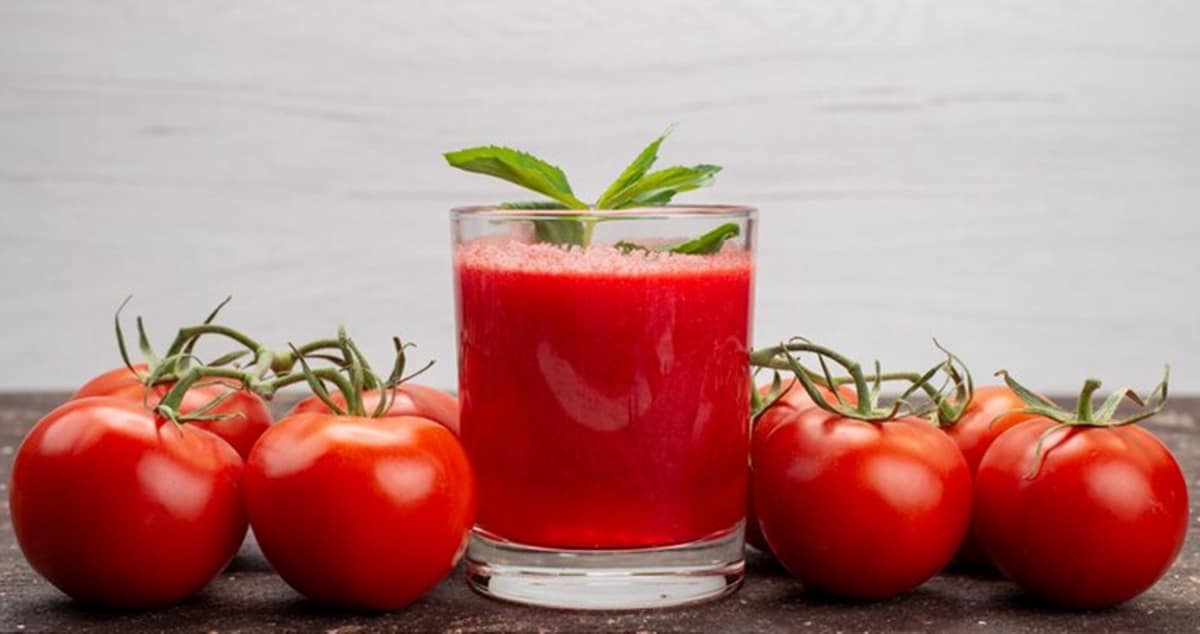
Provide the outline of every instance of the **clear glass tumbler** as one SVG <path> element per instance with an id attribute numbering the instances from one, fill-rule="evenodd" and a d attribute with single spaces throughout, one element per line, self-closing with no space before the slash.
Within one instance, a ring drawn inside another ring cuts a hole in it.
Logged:
<path id="1" fill-rule="evenodd" d="M 592 212 L 516 211 L 480 206 L 452 210 L 462 438 L 477 473 L 480 507 L 466 557 L 471 586 L 487 595 L 522 603 L 569 608 L 624 609 L 677 605 L 721 597 L 739 588 L 743 574 L 743 528 L 746 504 L 749 397 L 748 365 L 754 273 L 755 209 L 729 206 L 672 206 L 655 208 Z M 682 254 L 669 251 L 718 227 L 737 234 L 708 254 Z"/>

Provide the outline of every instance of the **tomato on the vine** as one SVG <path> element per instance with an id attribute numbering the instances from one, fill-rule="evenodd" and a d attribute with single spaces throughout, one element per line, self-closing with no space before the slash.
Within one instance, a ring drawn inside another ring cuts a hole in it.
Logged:
<path id="1" fill-rule="evenodd" d="M 384 416 L 392 417 L 405 416 L 416 416 L 433 420 L 458 435 L 459 431 L 459 404 L 457 398 L 443 391 L 431 387 L 409 383 L 401 383 L 396 388 L 395 398 L 389 404 Z M 307 412 L 332 413 L 329 407 L 318 397 L 314 395 L 300 401 L 288 412 L 287 416 Z M 377 406 L 382 395 L 380 389 L 373 389 L 362 392 L 363 408 L 368 412 L 372 412 Z M 329 396 L 339 408 L 346 409 L 346 400 L 344 395 L 334 392 Z"/>
<path id="2" fill-rule="evenodd" d="M 772 428 L 755 432 L 753 493 L 756 513 L 767 544 L 784 566 L 808 587 L 840 596 L 861 599 L 881 599 L 905 592 L 936 574 L 951 558 L 966 532 L 970 515 L 971 485 L 967 466 L 952 441 L 927 420 L 908 416 L 879 422 L 856 420 L 816 408 L 790 413 Z"/>
<path id="3" fill-rule="evenodd" d="M 959 447 L 972 473 L 976 471 L 986 451 L 994 440 L 1010 428 L 1022 422 L 1036 418 L 1036 414 L 1016 411 L 1025 408 L 1025 404 L 1014 391 L 1005 386 L 986 386 L 975 388 L 971 400 L 957 421 L 944 429 Z"/>
<path id="4" fill-rule="evenodd" d="M 189 423 L 176 424 L 127 399 L 94 397 L 69 401 L 44 417 L 32 429 L 16 453 L 10 484 L 10 510 L 17 541 L 31 566 L 60 590 L 81 602 L 117 608 L 150 608 L 174 604 L 199 591 L 229 563 L 242 541 L 247 527 L 241 483 L 243 464 L 235 450 L 216 436 Z"/>
<path id="5" fill-rule="evenodd" d="M 972 398 L 956 422 L 942 428 L 958 445 L 973 477 L 987 449 L 1001 434 L 1019 423 L 1035 418 L 1035 414 L 1016 411 L 1024 408 L 1025 404 L 1013 390 L 1006 386 L 987 386 L 974 389 Z M 957 562 L 970 565 L 987 564 L 987 559 L 979 545 L 973 526 L 965 538 L 955 558 Z"/>
<path id="6" fill-rule="evenodd" d="M 210 420 L 197 420 L 190 423 L 216 434 L 230 444 L 244 460 L 248 457 L 251 449 L 258 438 L 270 425 L 272 421 L 269 409 L 263 399 L 228 380 L 210 379 L 189 387 L 181 404 L 180 413 L 186 415 L 198 410 L 229 391 L 228 396 L 206 413 L 216 416 Z M 132 368 L 120 367 L 101 374 L 88 381 L 73 395 L 73 399 L 100 396 L 113 397 L 154 408 L 172 387 L 174 383 L 162 383 L 148 388 L 137 374 L 148 372 L 146 364 L 136 364 Z"/>
<path id="7" fill-rule="evenodd" d="M 1107 406 L 1095 420 L 1086 406 L 1077 417 L 1045 406 L 1047 416 L 1021 423 L 1001 435 L 986 452 L 976 474 L 975 525 L 980 542 L 992 562 L 1008 577 L 1033 594 L 1074 608 L 1102 608 L 1125 602 L 1151 587 L 1168 569 L 1182 548 L 1188 525 L 1188 497 L 1185 479 L 1174 457 L 1157 437 L 1131 422 L 1157 412 L 1165 400 L 1165 379 L 1162 399 L 1156 407 L 1132 419 L 1113 422 Z"/>
<path id="8" fill-rule="evenodd" d="M 370 418 L 309 412 L 288 416 L 264 433 L 252 452 L 246 471 L 247 502 L 252 527 L 265 556 L 289 586 L 315 600 L 336 606 L 384 610 L 400 608 L 419 598 L 448 574 L 464 549 L 475 511 L 475 484 L 467 456 L 454 435 L 443 426 L 418 416 Z"/>
<path id="9" fill-rule="evenodd" d="M 814 392 L 821 390 L 806 377 L 813 375 L 790 355 L 794 351 L 815 354 L 839 364 L 854 380 L 854 398 L 842 403 L 826 398 L 809 408 L 780 407 L 768 409 L 754 431 L 751 443 L 752 487 L 755 514 L 768 547 L 785 568 L 810 589 L 852 599 L 877 600 L 900 594 L 921 584 L 944 567 L 961 542 L 970 520 L 971 484 L 969 468 L 952 440 L 927 419 L 899 413 L 906 395 L 888 407 L 879 406 L 879 384 L 869 385 L 858 363 L 824 347 L 796 340 L 782 346 L 752 353 L 751 362 L 762 366 L 785 354 L 798 379 Z M 942 398 L 927 382 L 934 370 L 910 381 L 911 390 L 929 387 L 933 398 Z"/>
<path id="10" fill-rule="evenodd" d="M 798 381 L 791 380 L 777 398 L 767 409 L 763 411 L 753 423 L 755 429 L 762 427 L 770 428 L 787 419 L 790 413 L 805 410 L 816 406 L 810 395 Z M 753 498 L 754 492 L 752 484 L 747 495 L 747 508 L 745 522 L 745 541 L 761 552 L 770 554 L 770 549 L 763 535 L 755 512 Z M 847 402 L 853 404 L 857 403 L 856 395 L 853 388 L 847 385 L 839 386 L 839 391 Z M 758 388 L 759 394 L 765 398 L 770 397 L 773 390 L 773 384 L 764 384 Z M 833 392 L 819 384 L 816 388 L 826 399 L 835 400 Z M 750 467 L 750 483 L 754 478 L 753 463 Z M 770 432 L 765 430 L 760 437 L 766 437 Z"/>

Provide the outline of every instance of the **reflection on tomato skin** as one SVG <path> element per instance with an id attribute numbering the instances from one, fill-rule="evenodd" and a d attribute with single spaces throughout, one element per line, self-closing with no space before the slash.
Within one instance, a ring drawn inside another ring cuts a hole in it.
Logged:
<path id="1" fill-rule="evenodd" d="M 236 382 L 209 379 L 191 387 L 185 395 L 180 407 L 180 412 L 186 414 L 196 411 L 218 398 L 227 395 L 207 414 L 223 417 L 214 420 L 192 421 L 192 425 L 210 431 L 228 442 L 245 461 L 258 438 L 270 425 L 272 420 L 268 406 L 258 395 L 239 389 Z M 84 384 L 72 398 L 104 396 L 120 398 L 152 408 L 167 394 L 173 384 L 163 383 L 150 388 L 143 384 L 140 378 L 127 367 L 121 367 L 101 374 Z M 141 373 L 147 370 L 146 364 L 136 364 L 132 367 Z"/>
<path id="2" fill-rule="evenodd" d="M 266 558 L 289 585 L 307 597 L 326 604 L 355 609 L 388 610 L 401 608 L 428 592 L 449 573 L 462 553 L 475 516 L 476 501 L 473 471 L 459 442 L 444 426 L 420 417 L 386 417 L 374 419 L 309 412 L 286 417 L 260 438 L 246 467 L 247 505 L 255 535 Z"/>
<path id="3" fill-rule="evenodd" d="M 61 590 L 81 602 L 121 608 L 148 608 L 174 604 L 197 592 L 222 570 L 239 548 L 247 528 L 242 489 L 243 463 L 234 449 L 215 435 L 188 424 L 178 426 L 153 415 L 140 404 L 117 398 L 93 397 L 70 401 L 37 422 L 16 454 L 10 486 L 10 507 L 17 540 L 31 567 Z"/>
<path id="4" fill-rule="evenodd" d="M 771 553 L 808 588 L 857 600 L 880 600 L 908 591 L 934 575 L 948 563 L 967 531 L 971 507 L 971 482 L 968 468 L 955 444 L 929 421 L 911 416 L 876 422 L 851 419 L 816 408 L 796 410 L 785 407 L 777 420 L 759 423 L 752 442 L 753 494 L 758 522 Z"/>
<path id="5" fill-rule="evenodd" d="M 385 415 L 391 417 L 416 416 L 428 419 L 441 424 L 457 436 L 459 432 L 459 406 L 458 399 L 444 391 L 418 384 L 404 383 L 399 385 Z M 297 403 L 284 417 L 307 412 L 332 413 L 326 404 L 315 395 L 306 398 Z M 363 406 L 366 413 L 371 414 L 379 403 L 381 395 L 379 390 L 367 390 L 362 393 Z M 346 405 L 345 396 L 338 391 L 330 395 L 335 404 L 344 409 Z"/>
<path id="6" fill-rule="evenodd" d="M 1056 424 L 1043 417 L 1017 425 L 1000 436 L 985 454 L 976 475 L 976 503 L 974 519 L 979 540 L 991 561 L 1007 576 L 1031 592 L 1062 605 L 1090 609 L 1116 605 L 1142 593 L 1164 575 L 1181 551 L 1187 531 L 1189 510 L 1186 483 L 1182 471 L 1168 449 L 1154 435 L 1136 425 L 1108 427 L 1071 426 L 1050 431 Z"/>

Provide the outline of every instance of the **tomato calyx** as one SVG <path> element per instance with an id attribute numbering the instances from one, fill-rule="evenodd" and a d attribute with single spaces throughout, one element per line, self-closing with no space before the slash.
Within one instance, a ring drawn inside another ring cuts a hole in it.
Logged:
<path id="1" fill-rule="evenodd" d="M 414 344 L 405 344 L 397 337 L 393 337 L 396 357 L 389 375 L 384 379 L 374 372 L 361 351 L 343 327 L 339 327 L 337 339 L 318 341 L 323 348 L 326 341 L 335 341 L 339 355 L 305 353 L 305 347 L 289 344 L 288 357 L 300 365 L 301 371 L 272 372 L 269 377 L 270 363 L 259 362 L 252 370 L 201 365 L 191 367 L 174 379 L 174 383 L 155 409 L 161 415 L 178 423 L 186 419 L 199 420 L 198 416 L 211 416 L 207 413 L 229 394 L 224 395 L 185 417 L 179 413 L 186 392 L 203 380 L 236 381 L 239 386 L 230 388 L 230 393 L 245 388 L 269 401 L 281 388 L 305 381 L 315 394 L 334 414 L 378 418 L 384 415 L 395 400 L 399 385 L 426 371 L 433 365 L 431 361 L 413 373 L 405 374 L 407 349 Z M 365 409 L 362 395 L 365 390 L 380 390 L 380 401 L 369 414 Z M 338 405 L 325 383 L 332 383 L 345 397 L 346 406 Z M 313 367 L 310 358 L 331 361 L 331 366 Z"/>
<path id="2" fill-rule="evenodd" d="M 406 361 L 406 349 L 416 344 L 404 344 L 399 337 L 393 337 L 395 358 L 389 375 L 384 379 L 375 373 L 359 348 L 347 334 L 344 327 L 339 327 L 338 342 L 342 357 L 336 361 L 343 361 L 347 376 L 343 376 L 339 371 L 327 372 L 330 368 L 313 369 L 297 348 L 291 347 L 302 369 L 302 374 L 314 394 L 335 414 L 359 417 L 380 418 L 386 414 L 396 399 L 399 385 L 421 374 L 434 365 L 433 360 L 411 374 L 405 375 Z M 379 401 L 369 414 L 365 409 L 363 395 L 365 390 L 378 390 L 380 395 Z M 346 406 L 339 405 L 323 382 L 327 380 L 334 384 L 344 397 Z"/>
<path id="3" fill-rule="evenodd" d="M 1119 427 L 1134 424 L 1147 419 L 1161 412 L 1165 407 L 1168 397 L 1170 366 L 1166 364 L 1162 380 L 1153 388 L 1145 400 L 1130 387 L 1122 387 L 1109 394 L 1098 409 L 1094 409 L 1093 397 L 1102 386 L 1102 382 L 1095 378 L 1087 378 L 1082 386 L 1076 407 L 1073 411 L 1059 405 L 1053 401 L 1030 390 L 1017 381 L 1005 370 L 1001 369 L 994 374 L 1002 378 L 1008 386 L 1027 406 L 1014 412 L 1033 414 L 1047 419 L 1055 423 L 1039 435 L 1035 446 L 1034 464 L 1025 477 L 1030 480 L 1038 474 L 1045 455 L 1044 446 L 1048 438 L 1058 430 L 1070 427 Z M 1120 403 L 1127 399 L 1141 408 L 1136 412 L 1123 418 L 1116 417 Z"/>
<path id="4" fill-rule="evenodd" d="M 1093 409 L 1093 396 L 1102 386 L 1102 382 L 1095 378 L 1085 379 L 1075 410 L 1071 411 L 1062 407 L 1053 401 L 1030 390 L 1018 382 L 1004 369 L 996 372 L 1027 406 L 1016 412 L 1036 414 L 1066 426 L 1112 427 L 1133 424 L 1151 417 L 1162 411 L 1167 401 L 1170 365 L 1164 367 L 1163 378 L 1144 399 L 1129 387 L 1122 387 L 1112 392 L 1103 402 L 1099 409 Z M 1139 406 L 1141 410 L 1124 418 L 1117 418 L 1116 413 L 1121 402 L 1127 399 Z"/>
<path id="5" fill-rule="evenodd" d="M 186 370 L 192 362 L 201 363 L 194 353 L 196 340 L 184 341 L 177 337 L 177 341 L 165 357 L 161 358 L 157 355 L 149 341 L 143 319 L 139 314 L 135 320 L 138 338 L 138 347 L 146 363 L 146 369 L 141 369 L 132 362 L 121 323 L 121 313 L 133 297 L 128 295 L 119 306 L 114 316 L 114 327 L 119 353 L 123 363 L 138 380 L 148 387 L 173 381 L 179 373 Z M 247 351 L 239 350 L 224 355 L 204 364 L 213 367 L 227 366 L 246 356 Z M 207 326 L 211 325 L 221 310 L 233 298 L 227 297 L 210 312 L 202 323 Z"/>
<path id="6" fill-rule="evenodd" d="M 406 348 L 413 346 L 393 337 L 397 357 L 387 378 L 382 378 L 373 371 L 362 352 L 341 326 L 336 337 L 319 339 L 298 345 L 289 343 L 287 349 L 276 351 L 237 329 L 213 322 L 231 298 L 227 298 L 217 305 L 201 323 L 180 328 L 165 354 L 160 357 L 151 345 L 141 315 L 136 318 L 137 344 L 146 362 L 144 367 L 132 363 L 121 322 L 121 313 L 132 297 L 126 297 L 114 315 L 114 327 L 120 356 L 126 367 L 146 388 L 144 403 L 149 409 L 154 386 L 171 386 L 152 410 L 178 425 L 185 422 L 225 420 L 239 415 L 212 413 L 215 408 L 238 391 L 245 390 L 270 401 L 281 388 L 305 381 L 334 413 L 365 416 L 362 395 L 363 390 L 380 390 L 382 397 L 370 415 L 380 417 L 394 403 L 399 385 L 429 369 L 433 361 L 405 376 Z M 240 348 L 207 362 L 200 359 L 194 351 L 199 339 L 216 336 L 235 342 Z M 183 414 L 181 407 L 186 393 L 192 388 L 213 385 L 227 388 L 201 407 Z M 346 397 L 347 405 L 343 408 L 333 402 L 325 385 L 332 382 Z M 331 366 L 313 368 L 309 361 L 327 361 Z M 244 364 L 237 363 L 248 355 L 252 358 Z M 296 365 L 301 365 L 301 371 L 294 371 Z"/>
<path id="7" fill-rule="evenodd" d="M 181 328 L 161 359 L 149 342 L 142 317 L 136 316 L 138 347 L 148 367 L 143 371 L 131 362 L 121 322 L 121 313 L 130 300 L 131 296 L 123 301 L 113 318 L 119 353 L 124 364 L 146 387 L 177 382 L 194 364 L 210 368 L 233 366 L 244 357 L 251 356 L 251 361 L 247 364 L 260 379 L 265 378 L 269 372 L 278 375 L 289 374 L 297 363 L 297 354 L 336 361 L 340 360 L 320 353 L 324 350 L 341 349 L 337 339 L 320 339 L 298 346 L 299 354 L 292 350 L 276 351 L 237 329 L 214 322 L 219 313 L 233 298 L 228 297 L 215 307 L 202 323 Z M 220 336 L 237 344 L 240 348 L 206 362 L 199 359 L 194 352 L 196 345 L 201 338 L 215 335 Z M 270 398 L 271 394 L 259 393 L 264 398 Z"/>
<path id="8" fill-rule="evenodd" d="M 752 415 L 756 418 L 777 401 L 783 393 L 779 370 L 790 370 L 817 407 L 841 416 L 871 422 L 880 422 L 908 415 L 930 418 L 940 425 L 947 425 L 957 421 L 969 404 L 974 391 L 972 375 L 959 358 L 934 340 L 936 345 L 947 357 L 924 372 L 882 372 L 879 362 L 874 361 L 874 374 L 866 374 L 860 363 L 830 348 L 815 344 L 800 336 L 778 345 L 751 352 L 750 364 L 757 369 L 770 368 L 774 374 L 771 386 L 766 395 L 752 391 Z M 898 396 L 885 403 L 880 395 L 885 382 L 907 382 L 908 386 Z M 795 353 L 815 354 L 820 369 L 819 373 L 800 362 Z M 851 404 L 837 388 L 851 383 L 859 397 Z M 830 361 L 846 373 L 835 377 L 830 369 Z M 911 398 L 920 390 L 926 402 L 917 403 Z M 835 399 L 829 400 L 818 386 L 828 389 Z M 943 379 L 939 386 L 935 381 L 940 375 Z"/>

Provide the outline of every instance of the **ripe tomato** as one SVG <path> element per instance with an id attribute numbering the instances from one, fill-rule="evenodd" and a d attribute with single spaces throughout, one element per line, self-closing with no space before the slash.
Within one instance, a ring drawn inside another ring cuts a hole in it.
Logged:
<path id="1" fill-rule="evenodd" d="M 781 563 L 807 587 L 839 596 L 860 599 L 882 599 L 912 589 L 939 571 L 949 561 L 967 529 L 970 515 L 971 485 L 968 467 L 952 441 L 928 421 L 910 416 L 876 423 L 854 420 L 816 408 L 787 413 L 772 425 L 760 424 L 752 440 L 753 492 L 756 513 L 765 539 Z"/>
<path id="2" fill-rule="evenodd" d="M 246 472 L 247 502 L 252 527 L 264 554 L 284 580 L 297 591 L 317 601 L 343 607 L 388 610 L 408 605 L 436 585 L 452 568 L 465 547 L 468 531 L 473 523 L 476 503 L 474 478 L 464 450 L 450 431 L 424 418 L 404 417 L 371 419 L 316 413 L 302 413 L 285 418 L 265 433 L 253 450 Z"/>
<path id="3" fill-rule="evenodd" d="M 403 383 L 397 387 L 394 401 L 390 405 L 385 415 L 389 417 L 408 416 L 416 416 L 429 419 L 444 426 L 457 436 L 459 432 L 459 404 L 457 398 L 440 390 L 417 384 Z M 305 412 L 332 413 L 326 404 L 314 395 L 300 401 L 288 412 L 288 416 Z M 362 395 L 366 412 L 371 413 L 380 401 L 380 390 L 366 390 Z M 330 394 L 335 403 L 344 409 L 346 404 L 345 397 L 339 392 Z"/>
<path id="4" fill-rule="evenodd" d="M 985 452 L 999 435 L 1017 424 L 1037 417 L 1033 414 L 1015 411 L 1027 406 L 1008 386 L 986 386 L 975 389 L 972 399 L 957 422 L 943 429 L 957 444 L 973 476 Z M 980 565 L 988 563 L 972 527 L 965 538 L 955 558 L 959 563 L 970 565 Z"/>
<path id="5" fill-rule="evenodd" d="M 235 451 L 216 436 L 186 423 L 179 428 L 138 405 L 120 398 L 84 398 L 63 404 L 38 422 L 24 440 L 15 457 L 10 487 L 10 507 L 14 532 L 29 565 L 59 589 L 81 602 L 121 608 L 149 608 L 174 604 L 202 589 L 232 559 L 247 529 L 241 482 L 243 463 Z"/>
<path id="6" fill-rule="evenodd" d="M 815 403 L 801 384 L 793 378 L 784 390 L 783 394 L 754 423 L 756 429 L 761 426 L 772 427 L 787 419 L 791 413 L 815 407 Z M 760 528 L 754 508 L 753 495 L 752 485 L 747 497 L 747 509 L 745 523 L 745 541 L 761 552 L 770 554 L 770 550 Z M 848 384 L 838 388 L 846 401 L 852 404 L 857 403 L 857 397 L 854 388 Z M 835 398 L 831 390 L 818 385 L 817 389 L 826 398 L 832 402 Z M 771 392 L 771 384 L 766 384 L 758 388 L 761 395 L 766 396 Z M 750 467 L 750 481 L 753 482 L 753 465 Z M 765 432 L 761 435 L 765 437 L 770 432 Z"/>
<path id="7" fill-rule="evenodd" d="M 1038 438 L 1057 423 L 1042 417 L 1015 426 L 998 438 L 984 456 L 976 475 L 976 506 L 974 517 L 978 536 L 988 556 L 1004 574 L 1030 592 L 1066 606 L 1081 608 L 1100 608 L 1119 604 L 1145 591 L 1165 573 L 1182 548 L 1188 521 L 1187 491 L 1183 473 L 1167 448 L 1152 434 L 1134 425 L 1114 427 L 1074 426 L 1055 429 L 1042 443 L 1040 459 L 1037 455 Z"/>
<path id="8" fill-rule="evenodd" d="M 207 413 L 215 415 L 233 415 L 229 418 L 206 421 L 193 421 L 189 424 L 205 429 L 217 435 L 234 447 L 243 459 L 248 458 L 251 449 L 258 438 L 271 424 L 271 415 L 265 402 L 258 395 L 239 389 Z M 172 384 L 161 384 L 148 391 L 137 375 L 126 367 L 120 367 L 101 374 L 84 384 L 74 395 L 73 399 L 98 396 L 115 397 L 140 404 L 144 402 L 150 407 L 154 407 L 169 390 Z M 180 407 L 181 413 L 186 414 L 197 410 L 230 389 L 238 387 L 236 383 L 226 381 L 222 382 L 208 379 L 188 390 Z M 139 372 L 147 369 L 146 364 L 138 364 L 134 366 Z"/>
<path id="9" fill-rule="evenodd" d="M 973 398 L 958 421 L 954 424 L 944 429 L 959 447 L 973 474 L 976 470 L 986 451 L 1000 434 L 1019 423 L 1036 418 L 1035 414 L 1015 411 L 1026 407 L 1025 403 L 1007 386 L 984 386 L 974 390 Z"/>

